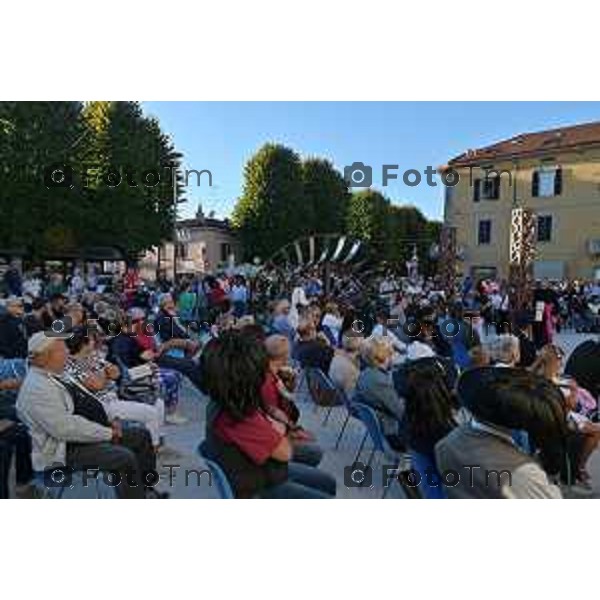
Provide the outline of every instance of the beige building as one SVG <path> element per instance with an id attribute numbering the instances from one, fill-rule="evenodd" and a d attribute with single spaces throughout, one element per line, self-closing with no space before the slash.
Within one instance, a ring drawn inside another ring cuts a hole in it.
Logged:
<path id="1" fill-rule="evenodd" d="M 508 277 L 511 210 L 514 206 L 527 207 L 534 211 L 537 226 L 536 259 L 534 267 L 535 278 L 600 278 L 600 123 L 592 123 L 535 133 L 523 134 L 477 150 L 470 150 L 448 162 L 448 166 L 461 176 L 456 187 L 446 187 L 445 223 L 457 228 L 457 241 L 463 274 L 477 278 L 484 276 Z M 446 182 L 452 183 L 450 170 Z"/>
<path id="2" fill-rule="evenodd" d="M 178 221 L 175 233 L 176 241 L 165 244 L 160 250 L 160 269 L 166 273 L 168 278 L 172 278 L 175 271 L 180 275 L 209 273 L 232 266 L 240 262 L 241 257 L 240 246 L 228 220 L 221 220 L 204 216 L 200 208 L 195 218 Z M 154 279 L 159 265 L 159 248 L 147 252 L 139 264 L 141 276 L 146 279 Z"/>

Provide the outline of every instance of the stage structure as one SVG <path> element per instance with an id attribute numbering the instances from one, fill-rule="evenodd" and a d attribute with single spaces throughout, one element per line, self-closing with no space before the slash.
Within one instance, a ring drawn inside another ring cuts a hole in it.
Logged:
<path id="1" fill-rule="evenodd" d="M 534 213 L 529 209 L 518 207 L 511 211 L 510 255 L 509 262 L 509 274 L 510 304 L 512 312 L 519 313 L 530 307 L 533 299 L 534 276 L 533 267 L 536 254 L 536 221 Z"/>
<path id="2" fill-rule="evenodd" d="M 290 293 L 299 277 L 304 276 L 317 277 L 322 280 L 325 293 L 331 295 L 340 301 L 355 306 L 362 306 L 376 302 L 380 295 L 379 285 L 382 279 L 396 268 L 386 262 L 377 261 L 373 241 L 366 242 L 348 235 L 340 234 L 315 234 L 297 239 L 281 248 L 260 265 L 256 273 L 254 284 L 260 295 L 273 298 Z M 411 259 L 404 264 L 410 279 L 418 280 L 419 268 L 419 260 L 417 254 L 417 243 L 422 241 L 417 237 L 395 238 L 413 249 Z M 403 273 L 395 273 L 398 283 L 398 288 L 389 290 L 390 294 L 403 292 L 402 281 L 405 277 Z"/>
<path id="3" fill-rule="evenodd" d="M 271 288 L 278 293 L 289 290 L 297 277 L 304 275 L 317 276 L 323 280 L 326 293 L 334 292 L 342 297 L 352 297 L 359 293 L 363 286 L 358 275 L 367 260 L 366 248 L 362 241 L 343 234 L 316 234 L 297 239 L 278 250 L 263 263 L 257 274 L 261 286 Z"/>

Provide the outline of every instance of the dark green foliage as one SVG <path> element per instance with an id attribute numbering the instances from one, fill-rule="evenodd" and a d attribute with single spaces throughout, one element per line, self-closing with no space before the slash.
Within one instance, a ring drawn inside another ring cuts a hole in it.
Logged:
<path id="1" fill-rule="evenodd" d="M 345 231 L 346 221 L 350 197 L 347 185 L 342 176 L 329 161 L 318 158 L 311 158 L 303 161 L 302 166 L 303 185 L 307 220 L 311 222 L 311 233 L 340 233 Z"/>
<path id="2" fill-rule="evenodd" d="M 281 145 L 266 144 L 250 159 L 245 168 L 245 180 L 243 193 L 234 210 L 233 222 L 241 237 L 247 259 L 259 255 L 263 260 L 282 247 L 307 234 L 324 233 L 346 234 L 368 242 L 372 257 L 378 261 L 386 261 L 403 269 L 405 261 L 411 258 L 416 243 L 422 267 L 427 273 L 429 265 L 429 249 L 439 236 L 439 223 L 429 222 L 416 207 L 393 205 L 383 194 L 371 189 L 364 189 L 350 194 L 342 176 L 328 160 L 312 158 L 302 161 L 294 151 Z"/>
<path id="3" fill-rule="evenodd" d="M 245 181 L 242 195 L 234 209 L 233 220 L 234 226 L 238 229 L 247 258 L 257 255 L 264 259 L 280 247 L 293 240 L 300 235 L 310 232 L 312 217 L 307 215 L 303 194 L 301 162 L 297 154 L 284 146 L 273 144 L 266 144 L 252 157 L 245 167 Z"/>
<path id="4" fill-rule="evenodd" d="M 161 132 L 157 121 L 144 116 L 137 102 L 92 102 L 85 106 L 79 102 L 0 102 L 0 226 L 0 248 L 24 248 L 35 258 L 77 252 L 87 246 L 116 246 L 132 256 L 170 236 L 175 218 L 172 183 L 165 170 L 160 170 L 161 184 L 156 187 L 130 187 L 124 179 L 119 186 L 109 187 L 102 179 L 111 167 L 136 169 L 138 182 L 143 170 L 179 164 L 180 156 L 175 152 L 169 139 Z M 57 163 L 70 164 L 74 173 L 73 189 L 62 187 L 47 188 L 44 183 L 44 168 Z M 178 185 L 177 196 L 182 191 Z"/>

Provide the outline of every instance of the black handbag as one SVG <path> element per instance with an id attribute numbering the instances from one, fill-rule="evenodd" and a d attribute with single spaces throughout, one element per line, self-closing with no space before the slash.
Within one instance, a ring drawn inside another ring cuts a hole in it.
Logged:
<path id="1" fill-rule="evenodd" d="M 141 380 L 126 382 L 122 382 L 119 388 L 118 396 L 122 400 L 127 401 L 138 402 L 151 405 L 155 405 L 158 398 L 158 391 L 157 387 L 151 378 L 141 379 Z"/>

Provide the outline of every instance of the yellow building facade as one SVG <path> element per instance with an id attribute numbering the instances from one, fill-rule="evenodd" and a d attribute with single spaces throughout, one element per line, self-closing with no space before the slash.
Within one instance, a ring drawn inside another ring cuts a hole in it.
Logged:
<path id="1" fill-rule="evenodd" d="M 447 183 L 453 183 L 451 176 L 458 172 L 459 182 L 455 187 L 446 187 L 445 224 L 456 228 L 461 269 L 465 275 L 506 279 L 508 275 L 511 226 L 511 210 L 516 206 L 529 208 L 534 212 L 537 226 L 535 272 L 536 279 L 600 279 L 600 124 L 595 123 L 531 134 L 526 134 L 477 150 L 470 150 L 447 163 Z"/>

